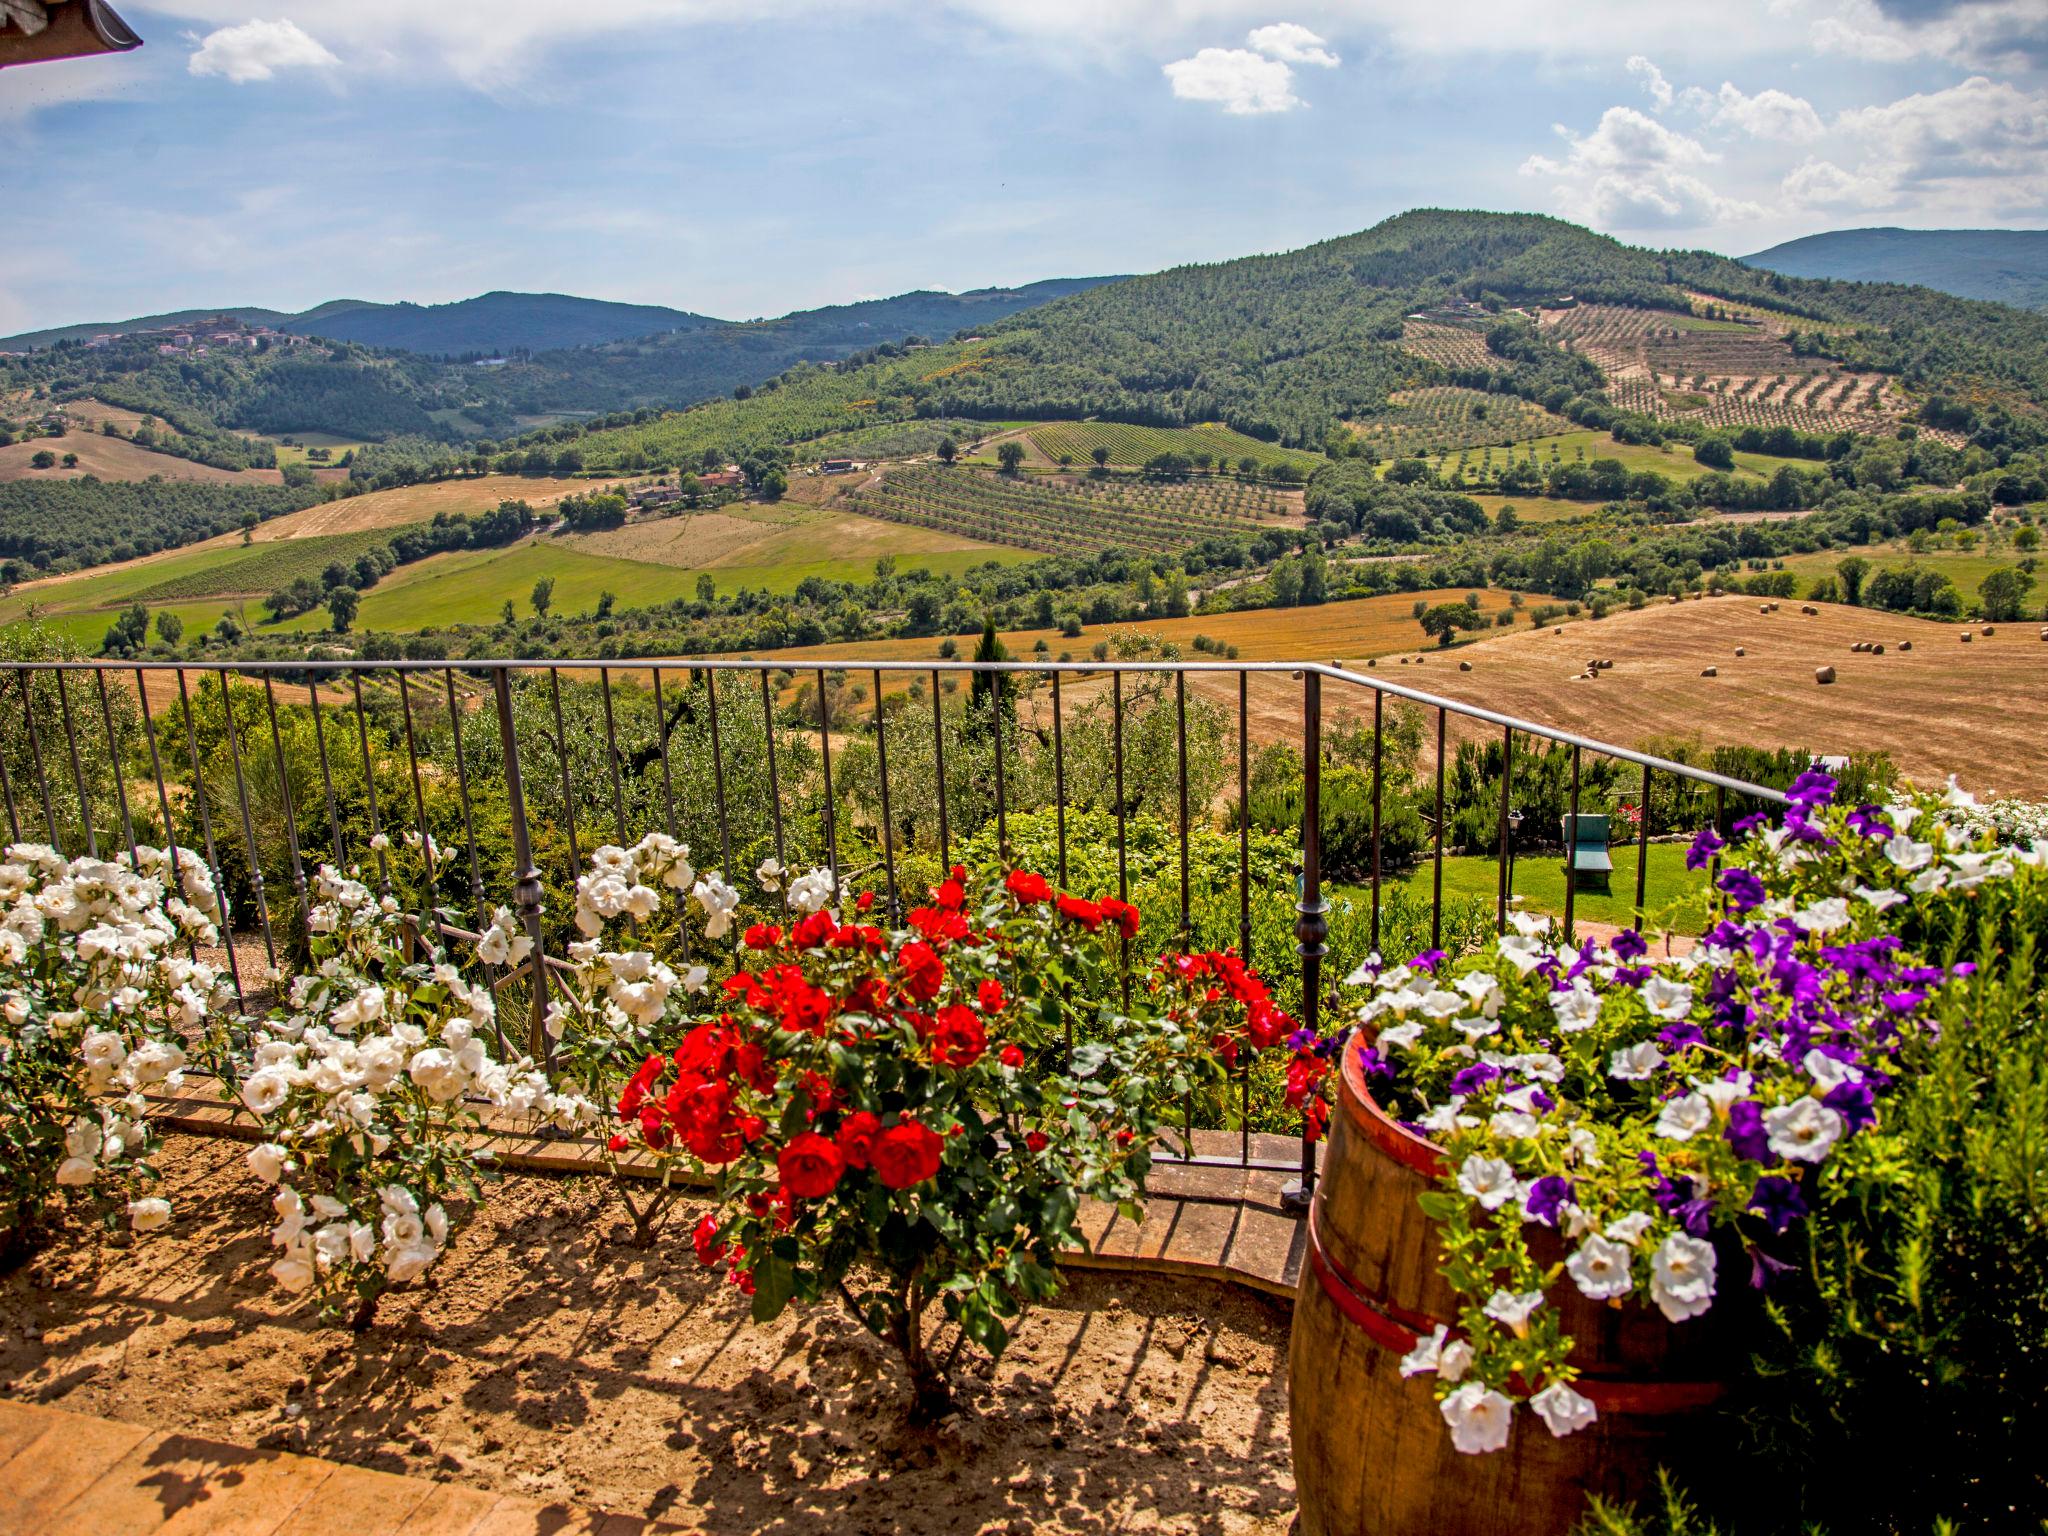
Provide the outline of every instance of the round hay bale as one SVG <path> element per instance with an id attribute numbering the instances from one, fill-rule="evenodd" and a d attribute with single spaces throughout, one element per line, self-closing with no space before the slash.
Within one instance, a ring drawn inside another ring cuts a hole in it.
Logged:
<path id="1" fill-rule="evenodd" d="M 1871 653 L 1877 655 L 1883 655 L 1885 651 L 1885 647 L 1883 643 L 1873 643 L 1871 647 Z"/>
<path id="2" fill-rule="evenodd" d="M 1746 656 L 1746 648 L 1739 646 L 1735 648 L 1734 654 L 1738 658 Z"/>
<path id="3" fill-rule="evenodd" d="M 1555 626 L 1552 634 L 1562 636 L 1562 626 Z"/>
<path id="4" fill-rule="evenodd" d="M 1902 652 L 1912 651 L 1913 647 L 1913 642 L 1909 640 L 1905 640 L 1898 643 L 1898 649 Z M 2048 634 L 2043 636 L 2048 639 Z"/>
<path id="5" fill-rule="evenodd" d="M 1865 641 L 1859 641 L 1852 644 L 1851 650 L 1853 654 L 1860 654 L 1866 652 L 1869 646 L 1869 642 Z"/>
<path id="6" fill-rule="evenodd" d="M 1710 678 L 1718 676 L 1718 669 L 1712 665 L 1702 669 L 1701 676 Z"/>
<path id="7" fill-rule="evenodd" d="M 1409 662 L 1409 658 L 1404 655 L 1399 658 L 1399 663 L 1406 666 Z"/>
<path id="8" fill-rule="evenodd" d="M 1993 626 L 1987 625 L 1981 629 L 1982 636 L 1991 637 L 1994 632 Z"/>
<path id="9" fill-rule="evenodd" d="M 1418 655 L 1415 659 L 1416 665 L 1423 665 L 1426 661 L 1426 656 L 1422 655 Z"/>
<path id="10" fill-rule="evenodd" d="M 1970 631 L 1964 631 L 1960 634 L 1959 638 L 1962 643 L 1971 643 L 1975 637 Z"/>
<path id="11" fill-rule="evenodd" d="M 1461 660 L 1459 664 L 1459 670 L 1465 672 L 1469 672 L 1473 670 L 1473 664 L 1469 661 Z"/>
<path id="12" fill-rule="evenodd" d="M 1836 672 L 1833 666 L 1823 666 L 1816 669 L 1815 677 L 1817 684 L 1824 685 L 1832 684 L 1836 679 Z"/>
<path id="13" fill-rule="evenodd" d="M 1818 610 L 1814 605 L 1802 605 L 1801 611 L 1803 615 L 1812 616 L 1817 616 Z"/>
<path id="14" fill-rule="evenodd" d="M 1758 611 L 1760 615 L 1767 615 L 1771 610 L 1769 604 L 1759 604 Z"/>
<path id="15" fill-rule="evenodd" d="M 1774 601 L 1768 604 L 1768 611 L 1775 612 L 1779 611 L 1780 604 Z"/>
<path id="16" fill-rule="evenodd" d="M 1366 663 L 1369 668 L 1376 668 L 1377 662 L 1377 658 L 1369 658 Z"/>

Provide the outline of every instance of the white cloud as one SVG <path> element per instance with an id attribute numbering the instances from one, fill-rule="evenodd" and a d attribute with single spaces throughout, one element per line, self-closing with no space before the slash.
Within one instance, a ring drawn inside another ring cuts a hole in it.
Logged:
<path id="1" fill-rule="evenodd" d="M 1844 0 L 1833 13 L 1815 20 L 1810 31 L 1817 49 L 1875 62 L 1902 63 L 1922 59 L 1938 60 L 1970 68 L 2026 70 L 2048 64 L 2048 9 L 2037 0 Z"/>
<path id="2" fill-rule="evenodd" d="M 1341 60 L 1325 46 L 1324 39 L 1299 23 L 1285 22 L 1256 27 L 1247 35 L 1248 48 L 1204 48 L 1192 56 L 1162 66 L 1176 98 L 1221 105 L 1227 114 L 1244 116 L 1282 113 L 1308 105 L 1294 93 L 1293 64 L 1335 69 Z"/>
<path id="3" fill-rule="evenodd" d="M 1784 177 L 1781 189 L 1787 200 L 1797 207 L 1813 209 L 1872 209 L 1892 206 L 1899 198 L 1892 178 L 1879 174 L 1867 174 L 1848 171 L 1830 161 L 1810 159 Z"/>
<path id="4" fill-rule="evenodd" d="M 1703 227 L 1760 216 L 1765 210 L 1754 203 L 1723 196 L 1696 172 L 1720 158 L 1698 141 L 1628 106 L 1608 107 L 1595 131 L 1581 136 L 1560 125 L 1556 130 L 1569 144 L 1563 160 L 1533 155 L 1521 167 L 1522 174 L 1552 179 L 1556 200 L 1566 216 L 1609 229 L 1630 230 Z"/>
<path id="5" fill-rule="evenodd" d="M 2048 173 L 2048 92 L 2026 92 L 2011 84 L 1976 76 L 1950 88 L 1906 97 L 1887 105 L 1848 110 L 1837 116 L 1837 130 L 1857 140 L 1877 159 L 1902 165 L 1904 178 L 1914 180 Z"/>
<path id="6" fill-rule="evenodd" d="M 1668 108 L 1674 101 L 1674 90 L 1657 65 L 1645 56 L 1639 54 L 1630 57 L 1627 61 L 1626 68 L 1631 75 L 1639 78 L 1643 89 L 1650 97 L 1656 109 L 1660 112 Z"/>
<path id="7" fill-rule="evenodd" d="M 1221 105 L 1230 115 L 1258 115 L 1285 112 L 1306 104 L 1293 93 L 1293 73 L 1288 64 L 1245 49 L 1204 48 L 1191 57 L 1162 66 L 1176 98 Z"/>
<path id="8" fill-rule="evenodd" d="M 1298 23 L 1284 22 L 1258 27 L 1248 34 L 1247 42 L 1254 51 L 1287 63 L 1334 68 L 1341 62 L 1338 56 L 1326 48 L 1324 39 Z"/>
<path id="9" fill-rule="evenodd" d="M 1694 87 L 1685 93 L 1685 105 L 1702 113 L 1709 128 L 1767 141 L 1804 142 L 1821 137 L 1825 130 L 1818 114 L 1807 100 L 1770 87 L 1751 96 L 1726 81 L 1714 96 Z"/>
<path id="10" fill-rule="evenodd" d="M 195 76 L 221 76 L 238 85 L 270 79 L 282 68 L 332 68 L 340 63 L 334 54 L 289 19 L 268 20 L 254 19 L 238 25 L 223 27 L 205 36 L 188 59 L 188 71 Z"/>

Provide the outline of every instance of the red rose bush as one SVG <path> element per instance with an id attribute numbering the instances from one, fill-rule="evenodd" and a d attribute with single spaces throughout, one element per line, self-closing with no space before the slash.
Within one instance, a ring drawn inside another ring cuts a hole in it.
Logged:
<path id="1" fill-rule="evenodd" d="M 1083 1202 L 1109 1201 L 1136 1218 L 1160 1125 L 1186 1092 L 1293 1031 L 1260 982 L 1232 955 L 1168 955 L 1126 1013 L 1118 1008 L 1123 948 L 1142 928 L 1137 909 L 1115 899 L 1084 900 L 1025 870 L 974 880 L 957 867 L 898 928 L 884 927 L 871 893 L 848 899 L 826 871 L 763 883 L 787 901 L 787 921 L 745 927 L 732 974 L 717 987 L 666 986 L 658 1018 L 626 1008 L 613 995 L 621 968 L 637 976 L 659 965 L 648 953 L 607 949 L 605 922 L 587 924 L 556 1019 L 565 1051 L 583 1061 L 638 1058 L 619 1100 L 613 1154 L 658 1159 L 666 1176 L 709 1180 L 718 1202 L 691 1235 L 696 1255 L 750 1297 L 754 1318 L 766 1322 L 789 1305 L 834 1297 L 904 1357 L 922 1417 L 948 1408 L 947 1369 L 964 1343 L 999 1357 L 1022 1307 L 1057 1290 L 1056 1255 L 1083 1245 Z M 955 1336 L 943 1360 L 932 1349 L 951 1324 Z"/>

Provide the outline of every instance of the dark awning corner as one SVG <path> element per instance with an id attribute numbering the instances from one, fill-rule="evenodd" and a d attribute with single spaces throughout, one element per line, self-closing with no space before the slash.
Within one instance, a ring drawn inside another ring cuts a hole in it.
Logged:
<path id="1" fill-rule="evenodd" d="M 0 0 L 0 67 L 131 50 L 142 45 L 141 39 L 104 0 Z"/>

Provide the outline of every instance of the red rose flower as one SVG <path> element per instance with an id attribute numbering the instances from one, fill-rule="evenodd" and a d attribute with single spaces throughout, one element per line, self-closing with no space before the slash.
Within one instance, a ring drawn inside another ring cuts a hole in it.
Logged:
<path id="1" fill-rule="evenodd" d="M 948 878 L 932 889 L 933 903 L 942 911 L 957 912 L 965 905 L 966 897 L 964 886 L 960 880 Z"/>
<path id="2" fill-rule="evenodd" d="M 743 942 L 748 948 L 756 950 L 766 950 L 774 948 L 781 942 L 782 930 L 777 925 L 756 923 L 748 927 L 743 934 Z"/>
<path id="3" fill-rule="evenodd" d="M 1022 1067 L 1025 1062 L 1025 1054 L 1021 1048 L 1013 1042 L 1002 1047 L 999 1058 L 1003 1066 L 1014 1069 Z"/>
<path id="4" fill-rule="evenodd" d="M 649 1092 L 666 1065 L 666 1058 L 658 1054 L 648 1056 L 630 1081 L 623 1093 L 618 1108 L 622 1120 L 636 1117 Z"/>
<path id="5" fill-rule="evenodd" d="M 986 1034 L 979 1017 L 970 1009 L 955 1003 L 940 1010 L 928 1036 L 934 1061 L 941 1065 L 963 1068 L 969 1066 L 982 1055 L 986 1047 Z"/>
<path id="6" fill-rule="evenodd" d="M 812 1199 L 821 1198 L 837 1186 L 845 1166 L 843 1155 L 832 1140 L 812 1132 L 802 1132 L 791 1139 L 778 1156 L 777 1165 L 783 1188 L 797 1198 Z"/>
<path id="7" fill-rule="evenodd" d="M 940 1167 L 944 1140 L 926 1125 L 914 1120 L 905 1120 L 885 1130 L 875 1139 L 872 1156 L 876 1174 L 886 1186 L 894 1190 L 907 1189 L 934 1176 Z"/>
<path id="8" fill-rule="evenodd" d="M 855 906 L 858 912 L 865 913 L 871 910 L 877 898 L 872 890 L 863 890 L 857 897 Z"/>
<path id="9" fill-rule="evenodd" d="M 1061 915 L 1079 923 L 1090 932 L 1095 932 L 1100 928 L 1104 915 L 1102 908 L 1097 904 L 1063 893 L 1057 899 L 1056 906 Z"/>
<path id="10" fill-rule="evenodd" d="M 800 919 L 791 932 L 792 943 L 800 948 L 814 948 L 831 940 L 838 928 L 831 911 L 821 909 Z"/>
<path id="11" fill-rule="evenodd" d="M 1008 892 L 1023 905 L 1042 903 L 1050 899 L 1053 893 L 1050 885 L 1041 875 L 1027 871 L 1015 870 L 1006 877 L 1005 886 Z"/>
<path id="12" fill-rule="evenodd" d="M 1001 1012 L 1006 1005 L 1006 999 L 1001 982 L 994 978 L 985 978 L 977 984 L 977 1000 L 983 1013 L 992 1016 Z"/>
<path id="13" fill-rule="evenodd" d="M 903 990 L 917 1000 L 928 1002 L 937 996 L 944 982 L 944 965 L 935 950 L 923 942 L 913 941 L 904 945 L 897 958 L 904 972 Z"/>
<path id="14" fill-rule="evenodd" d="M 971 928 L 963 913 L 933 907 L 916 908 L 910 915 L 909 925 L 932 945 L 938 947 L 966 938 L 971 934 Z"/>
<path id="15" fill-rule="evenodd" d="M 712 1267 L 718 1264 L 725 1255 L 726 1245 L 720 1237 L 718 1224 L 714 1215 L 706 1214 L 698 1222 L 693 1233 L 693 1246 L 700 1263 L 707 1267 Z"/>
<path id="16" fill-rule="evenodd" d="M 837 1145 L 848 1169 L 865 1169 L 871 1165 L 874 1141 L 880 1132 L 880 1122 L 877 1116 L 869 1112 L 859 1111 L 845 1117 L 837 1130 Z"/>
<path id="17" fill-rule="evenodd" d="M 1049 1144 L 1049 1139 L 1044 1133 L 1034 1130 L 1026 1133 L 1025 1143 L 1029 1153 L 1036 1154 L 1042 1152 Z"/>
<path id="18" fill-rule="evenodd" d="M 1103 896 L 1098 904 L 1104 917 L 1120 930 L 1125 938 L 1136 938 L 1141 925 L 1141 915 L 1135 906 L 1114 897 Z"/>

